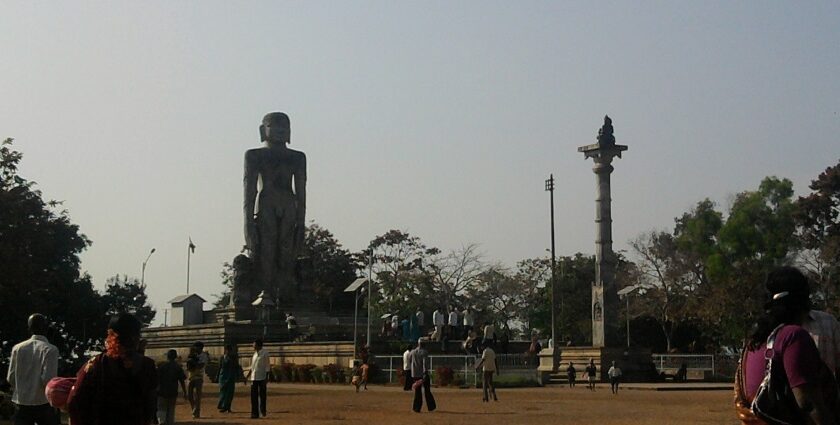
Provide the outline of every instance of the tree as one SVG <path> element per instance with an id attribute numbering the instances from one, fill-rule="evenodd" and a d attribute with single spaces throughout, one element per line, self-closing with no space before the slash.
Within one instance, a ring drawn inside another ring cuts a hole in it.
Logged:
<path id="1" fill-rule="evenodd" d="M 145 291 L 146 287 L 139 279 L 122 276 L 117 275 L 108 279 L 107 284 L 106 292 L 103 297 L 103 305 L 107 314 L 111 316 L 122 313 L 130 313 L 135 315 L 146 327 L 153 321 L 156 312 L 148 303 Z"/>
<path id="2" fill-rule="evenodd" d="M 428 287 L 421 288 L 420 296 L 432 298 L 438 305 L 461 307 L 464 303 L 464 299 L 467 289 L 476 284 L 480 276 L 485 270 L 481 255 L 478 251 L 478 246 L 474 244 L 464 246 L 458 250 L 451 251 L 444 257 L 429 256 L 422 270 L 429 274 L 429 278 L 422 281 L 430 283 Z"/>
<path id="3" fill-rule="evenodd" d="M 7 342 L 2 346 L 10 349 L 12 343 L 28 338 L 26 322 L 29 315 L 38 311 L 63 326 L 68 335 L 78 339 L 91 334 L 86 332 L 86 324 L 101 323 L 102 312 L 90 307 L 97 305 L 96 292 L 91 288 L 88 276 L 80 276 L 80 255 L 91 243 L 71 221 L 66 210 L 59 210 L 60 202 L 44 200 L 40 191 L 35 189 L 35 183 L 18 176 L 18 166 L 23 156 L 20 152 L 13 149 L 13 139 L 6 139 L 0 145 L 0 268 L 3 276 L 0 280 L 0 311 L 4 315 L 0 325 L 0 341 Z M 9 353 L 3 352 L 0 356 L 4 362 Z M 65 348 L 60 355 L 71 356 Z"/>
<path id="4" fill-rule="evenodd" d="M 837 315 L 840 302 L 840 160 L 836 165 L 826 168 L 808 187 L 813 191 L 808 195 L 797 199 L 796 204 L 797 208 L 794 216 L 798 230 L 797 234 L 804 250 L 800 257 L 800 262 L 809 272 L 817 287 L 812 290 L 819 307 L 824 308 Z"/>
<path id="5" fill-rule="evenodd" d="M 418 306 L 426 308 L 434 307 L 433 301 L 424 299 L 420 296 L 421 288 L 428 288 L 432 286 L 430 275 L 424 270 L 424 262 L 428 264 L 429 258 L 441 253 L 436 247 L 429 248 L 417 237 L 398 230 L 390 230 L 384 234 L 376 237 L 365 252 L 357 254 L 358 263 L 366 265 L 373 251 L 373 272 L 375 276 L 375 284 L 377 288 L 372 295 L 377 312 L 398 313 L 403 316 L 413 311 Z"/>
<path id="6" fill-rule="evenodd" d="M 318 303 L 324 305 L 330 312 L 335 307 L 352 307 L 353 298 L 343 293 L 344 289 L 357 278 L 358 266 L 350 252 L 344 249 L 331 232 L 317 224 L 313 223 L 306 227 L 304 242 L 303 256 L 308 259 L 308 266 L 302 276 L 302 283 L 310 287 Z"/>
<path id="7" fill-rule="evenodd" d="M 529 335 L 538 330 L 542 330 L 546 335 L 550 335 L 551 331 L 550 321 L 551 287 L 551 261 L 547 258 L 534 258 L 518 261 L 515 274 L 513 279 L 517 282 L 521 300 L 517 307 L 517 315 L 523 323 L 525 332 Z M 558 307 L 558 314 L 562 307 L 561 299 L 557 299 Z M 557 274 L 558 283 L 560 278 L 560 272 L 558 269 Z"/>
<path id="8" fill-rule="evenodd" d="M 702 300 L 699 312 L 711 337 L 720 345 L 738 345 L 761 312 L 761 302 L 744 303 L 744 300 L 762 300 L 765 292 L 763 286 L 764 276 L 774 267 L 790 262 L 796 247 L 792 181 L 767 176 L 756 191 L 746 191 L 737 195 L 727 217 L 718 234 L 718 246 L 706 261 L 706 271 L 711 284 L 701 288 L 698 298 Z"/>
<path id="9" fill-rule="evenodd" d="M 687 306 L 694 288 L 691 282 L 688 264 L 682 257 L 675 238 L 667 232 L 653 231 L 641 235 L 629 244 L 640 259 L 636 266 L 639 272 L 637 285 L 640 285 L 639 294 L 634 304 L 639 306 L 659 324 L 666 342 L 666 349 L 670 352 L 676 327 L 691 314 Z"/>

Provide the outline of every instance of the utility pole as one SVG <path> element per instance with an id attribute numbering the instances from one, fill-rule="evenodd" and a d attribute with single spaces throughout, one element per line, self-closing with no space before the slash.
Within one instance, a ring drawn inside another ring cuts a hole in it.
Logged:
<path id="1" fill-rule="evenodd" d="M 551 239 L 551 310 L 551 327 L 552 349 L 552 369 L 556 368 L 557 363 L 556 358 L 556 349 L 558 342 L 556 336 L 556 280 L 555 275 L 556 263 L 555 240 L 554 205 L 554 200 L 553 193 L 555 188 L 553 174 L 550 174 L 550 178 L 545 181 L 545 190 L 550 192 Z"/>

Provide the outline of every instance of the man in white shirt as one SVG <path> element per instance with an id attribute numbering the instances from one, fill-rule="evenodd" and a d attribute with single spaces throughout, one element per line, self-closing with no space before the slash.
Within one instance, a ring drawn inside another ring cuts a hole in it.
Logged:
<path id="1" fill-rule="evenodd" d="M 443 327 L 445 323 L 444 316 L 439 307 L 433 313 L 433 324 L 435 327 L 435 340 L 438 341 L 442 339 L 443 333 Z"/>
<path id="2" fill-rule="evenodd" d="M 474 319 L 472 314 L 469 309 L 470 308 L 465 308 L 462 313 L 463 327 L 464 327 L 463 334 L 465 339 L 468 337 L 474 326 Z"/>
<path id="3" fill-rule="evenodd" d="M 454 307 L 450 305 L 450 311 L 448 317 L 449 335 L 448 333 L 450 339 L 458 338 L 459 334 L 458 332 L 459 322 L 458 313 Z"/>
<path id="4" fill-rule="evenodd" d="M 256 339 L 253 346 L 254 350 L 251 363 L 251 369 L 249 373 L 249 381 L 251 381 L 251 418 L 253 419 L 266 416 L 266 402 L 268 374 L 270 370 L 270 359 L 268 351 L 263 348 L 263 341 L 260 339 Z"/>
<path id="5" fill-rule="evenodd" d="M 404 389 L 406 392 L 410 389 L 413 382 L 411 370 L 410 355 L 412 349 L 411 345 L 407 345 L 405 350 L 403 354 L 403 377 L 405 378 Z"/>
<path id="6" fill-rule="evenodd" d="M 17 406 L 14 421 L 14 425 L 33 424 L 53 425 L 59 423 L 55 410 L 49 404 L 45 394 L 45 388 L 48 382 L 56 376 L 58 363 L 58 349 L 47 340 L 46 335 L 48 328 L 48 322 L 45 316 L 35 313 L 28 318 L 28 326 L 33 337 L 16 345 L 12 349 L 7 379 L 13 388 L 12 402 Z"/>
<path id="7" fill-rule="evenodd" d="M 620 380 L 622 373 L 621 369 L 615 365 L 615 361 L 612 361 L 612 365 L 608 371 L 608 375 L 610 382 L 611 386 L 611 390 L 613 394 L 617 394 Z"/>
<path id="8" fill-rule="evenodd" d="M 482 354 L 481 361 L 476 366 L 476 371 L 482 368 L 483 374 L 483 389 L 484 393 L 483 398 L 484 403 L 489 401 L 489 394 L 492 394 L 494 401 L 498 401 L 493 382 L 493 374 L 499 370 L 495 351 L 493 349 L 491 344 L 486 344 Z"/>

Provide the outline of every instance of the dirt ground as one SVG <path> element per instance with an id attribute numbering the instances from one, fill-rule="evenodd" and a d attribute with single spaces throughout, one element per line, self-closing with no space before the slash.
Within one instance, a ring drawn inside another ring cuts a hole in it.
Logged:
<path id="1" fill-rule="evenodd" d="M 206 385 L 202 409 L 202 419 L 192 420 L 187 403 L 179 401 L 176 419 L 179 423 L 192 423 L 208 425 L 237 424 L 370 424 L 379 425 L 414 424 L 527 425 L 558 424 L 695 424 L 736 425 L 741 423 L 735 419 L 731 391 L 696 391 L 664 392 L 631 390 L 621 391 L 616 395 L 611 394 L 608 387 L 599 387 L 595 393 L 581 387 L 573 389 L 555 387 L 519 389 L 501 389 L 497 391 L 500 401 L 492 403 L 482 403 L 479 389 L 432 389 L 438 404 L 437 411 L 416 413 L 411 410 L 412 395 L 396 387 L 370 386 L 368 391 L 356 393 L 351 386 L 274 384 L 269 386 L 267 419 L 251 420 L 248 387 L 238 385 L 232 413 L 219 414 L 216 408 L 215 385 Z"/>
<path id="2" fill-rule="evenodd" d="M 193 420 L 187 403 L 182 399 L 178 402 L 176 420 L 179 424 L 221 425 L 225 424 L 304 425 L 337 424 L 399 425 L 426 424 L 512 425 L 585 424 L 589 425 L 692 424 L 739 425 L 735 418 L 731 391 L 676 391 L 664 392 L 633 390 L 624 390 L 615 395 L 611 394 L 607 386 L 599 386 L 595 393 L 580 386 L 574 389 L 556 387 L 517 389 L 501 389 L 497 391 L 500 401 L 492 403 L 482 403 L 479 389 L 432 389 L 438 404 L 437 411 L 416 413 L 411 410 L 412 394 L 393 386 L 370 385 L 368 390 L 356 394 L 351 386 L 291 384 L 270 384 L 269 390 L 267 419 L 250 420 L 249 388 L 241 384 L 237 386 L 232 413 L 219 413 L 216 408 L 216 384 L 205 385 L 201 419 Z M 10 422 L 0 420 L 0 425 L 6 425 Z"/>

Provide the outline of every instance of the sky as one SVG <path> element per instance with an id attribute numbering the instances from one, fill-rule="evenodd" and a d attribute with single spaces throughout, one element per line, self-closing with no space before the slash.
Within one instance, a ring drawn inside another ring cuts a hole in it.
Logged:
<path id="1" fill-rule="evenodd" d="M 0 137 L 13 137 L 24 156 L 19 174 L 38 183 L 46 198 L 59 200 L 93 245 L 82 254 L 82 266 L 100 290 L 116 274 L 140 277 L 142 262 L 154 247 L 144 277 L 160 323 L 168 300 L 185 292 L 188 237 L 198 246 L 191 260 L 191 289 L 210 301 L 222 290 L 219 272 L 243 247 L 242 179 L 244 151 L 260 146 L 258 127 L 265 112 L 284 111 L 292 118 L 292 148 L 306 152 L 308 163 L 307 218 L 329 229 L 348 250 L 357 251 L 390 229 L 404 230 L 445 251 L 478 243 L 486 261 L 513 265 L 521 259 L 545 256 L 550 243 L 549 197 L 543 181 L 554 174 L 557 254 L 594 253 L 595 175 L 576 147 L 593 143 L 606 113 L 612 118 L 617 142 L 630 147 L 613 165 L 612 185 L 614 246 L 621 251 L 642 232 L 673 228 L 673 219 L 707 196 L 725 212 L 737 192 L 756 189 L 763 176 L 773 175 L 792 179 L 798 196 L 807 193 L 810 180 L 840 159 L 840 2 L 722 1 L 517 1 L 265 1 L 32 2 L 3 0 L 0 21 Z"/>

